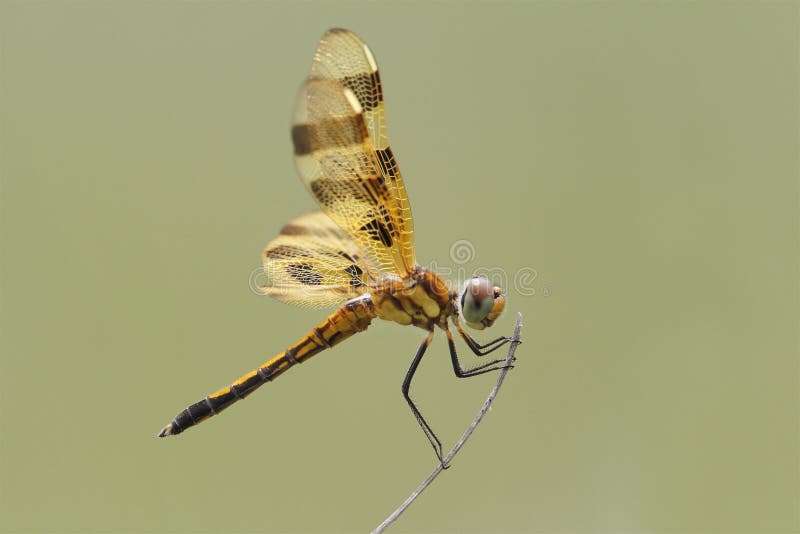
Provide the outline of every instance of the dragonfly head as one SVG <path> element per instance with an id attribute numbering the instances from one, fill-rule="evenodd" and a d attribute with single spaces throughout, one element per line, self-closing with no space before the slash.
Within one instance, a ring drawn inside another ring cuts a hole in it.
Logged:
<path id="1" fill-rule="evenodd" d="M 467 281 L 460 299 L 461 307 L 461 314 L 467 325 L 474 329 L 481 330 L 492 325 L 501 314 L 505 305 L 505 299 L 501 288 L 492 285 L 486 277 L 476 276 Z"/>

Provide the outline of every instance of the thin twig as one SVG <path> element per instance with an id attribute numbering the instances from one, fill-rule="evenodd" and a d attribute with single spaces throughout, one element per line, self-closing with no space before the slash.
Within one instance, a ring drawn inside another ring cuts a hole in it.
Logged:
<path id="1" fill-rule="evenodd" d="M 432 472 L 403 503 L 376 528 L 372 534 L 380 534 L 404 512 L 444 469 L 443 464 L 447 466 L 469 438 L 490 408 L 510 368 L 510 364 L 514 361 L 514 356 L 517 346 L 521 343 L 520 336 L 522 325 L 522 314 L 518 313 L 513 336 L 505 362 L 505 366 L 501 369 L 495 385 L 488 397 L 472 422 L 452 449 L 445 457 L 443 463 L 438 465 Z"/>

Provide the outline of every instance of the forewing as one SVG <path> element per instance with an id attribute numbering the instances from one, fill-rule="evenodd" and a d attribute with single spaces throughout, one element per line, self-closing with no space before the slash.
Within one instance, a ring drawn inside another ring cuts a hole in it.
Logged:
<path id="1" fill-rule="evenodd" d="M 285 302 L 304 307 L 323 307 L 334 306 L 367 292 L 381 276 L 376 266 L 364 256 L 357 244 L 329 217 L 321 212 L 312 212 L 294 219 L 284 226 L 277 237 L 267 245 L 262 255 L 264 270 L 268 279 L 268 284 L 259 288 L 263 293 Z"/>
<path id="2" fill-rule="evenodd" d="M 392 238 L 393 258 L 376 258 L 385 270 L 402 276 L 416 267 L 412 212 L 402 177 L 389 143 L 386 125 L 385 109 L 379 71 L 373 56 L 366 44 L 356 35 L 344 29 L 331 29 L 323 36 L 317 48 L 312 66 L 312 78 L 335 81 L 350 90 L 358 102 L 360 109 L 358 113 L 366 128 L 368 142 L 361 142 L 360 156 L 369 161 L 370 172 L 383 178 L 382 188 L 389 192 L 381 201 L 390 215 L 390 221 L 395 232 Z M 324 102 L 317 102 L 316 110 L 306 110 L 310 117 L 330 116 L 333 110 L 325 109 Z M 310 105 L 301 98 L 298 107 Z M 380 232 L 381 229 L 371 225 L 367 227 Z M 372 237 L 385 237 L 374 233 Z M 368 252 L 375 253 L 373 246 Z"/>
<path id="3" fill-rule="evenodd" d="M 319 43 L 313 60 L 311 73 L 312 77 L 336 80 L 352 90 L 362 107 L 371 142 L 376 150 L 388 149 L 389 145 L 383 95 L 379 72 L 375 59 L 367 45 L 356 34 L 344 29 L 331 29 L 324 34 Z"/>

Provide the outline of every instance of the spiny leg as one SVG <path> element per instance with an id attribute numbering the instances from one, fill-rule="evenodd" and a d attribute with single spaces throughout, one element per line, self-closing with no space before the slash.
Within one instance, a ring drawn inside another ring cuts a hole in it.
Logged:
<path id="1" fill-rule="evenodd" d="M 494 351 L 512 340 L 512 339 L 505 336 L 501 336 L 482 345 L 469 335 L 463 328 L 458 318 L 454 316 L 453 321 L 458 331 L 472 352 L 477 356 L 483 356 Z"/>
<path id="2" fill-rule="evenodd" d="M 485 373 L 513 366 L 497 365 L 497 364 L 506 362 L 504 358 L 495 360 L 482 364 L 470 369 L 463 369 L 460 362 L 455 345 L 454 339 L 448 324 L 445 329 L 454 372 L 457 377 L 464 378 L 475 376 Z"/>
<path id="3" fill-rule="evenodd" d="M 511 339 L 505 336 L 502 336 L 491 341 L 485 344 L 480 344 L 466 332 L 464 330 L 462 336 L 469 347 L 476 356 L 483 356 L 490 353 L 511 341 Z"/>
<path id="4" fill-rule="evenodd" d="M 442 466 L 446 468 L 443 457 L 442 446 L 440 441 L 423 417 L 409 395 L 410 384 L 425 352 L 429 346 L 433 338 L 433 330 L 427 336 L 420 346 L 408 370 L 402 385 L 402 393 L 421 428 L 431 444 Z"/>
<path id="5" fill-rule="evenodd" d="M 496 350 L 512 340 L 510 337 L 502 336 L 497 338 L 484 344 L 480 344 L 465 331 L 456 317 L 453 321 L 458 331 L 472 352 L 477 356 L 484 356 Z"/>

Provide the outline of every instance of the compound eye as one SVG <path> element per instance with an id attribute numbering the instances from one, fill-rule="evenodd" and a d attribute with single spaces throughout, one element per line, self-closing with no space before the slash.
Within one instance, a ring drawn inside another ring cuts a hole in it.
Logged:
<path id="1" fill-rule="evenodd" d="M 468 281 L 461 299 L 463 317 L 469 323 L 481 323 L 488 315 L 493 308 L 495 296 L 494 295 L 495 291 L 487 279 L 478 277 Z"/>

